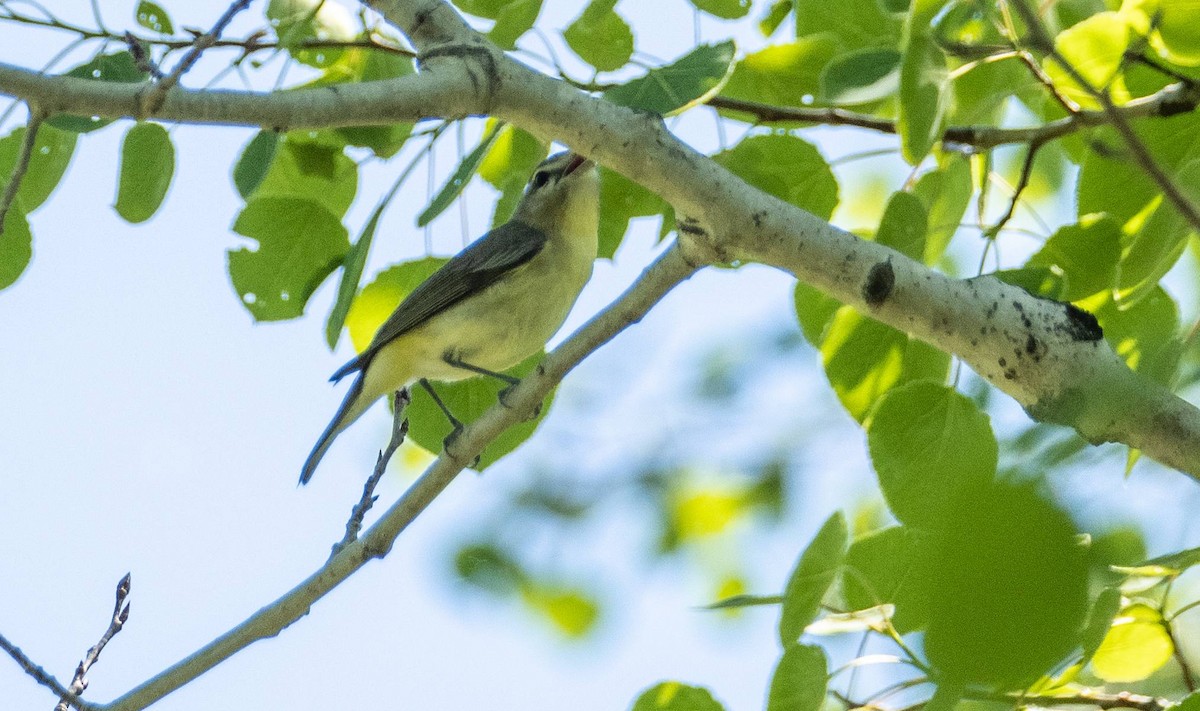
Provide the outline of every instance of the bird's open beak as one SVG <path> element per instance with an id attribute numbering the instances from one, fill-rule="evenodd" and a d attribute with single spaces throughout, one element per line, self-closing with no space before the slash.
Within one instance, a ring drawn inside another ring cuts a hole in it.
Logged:
<path id="1" fill-rule="evenodd" d="M 582 167 L 590 166 L 593 163 L 583 155 L 573 153 L 563 172 L 564 175 L 569 175 Z"/>

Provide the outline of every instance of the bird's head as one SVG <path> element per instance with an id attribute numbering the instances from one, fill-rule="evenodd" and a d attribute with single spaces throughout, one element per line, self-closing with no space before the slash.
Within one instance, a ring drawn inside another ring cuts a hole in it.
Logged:
<path id="1" fill-rule="evenodd" d="M 561 236 L 594 240 L 597 232 L 599 188 L 598 171 L 594 162 L 579 154 L 567 151 L 555 154 L 540 163 L 531 177 L 524 194 L 513 215 L 514 219 L 543 231 L 552 239 Z"/>

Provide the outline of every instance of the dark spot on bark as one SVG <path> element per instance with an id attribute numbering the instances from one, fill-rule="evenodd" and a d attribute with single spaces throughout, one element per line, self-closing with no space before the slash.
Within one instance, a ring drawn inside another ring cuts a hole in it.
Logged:
<path id="1" fill-rule="evenodd" d="M 763 219 L 767 213 L 761 211 L 753 213 L 752 218 L 756 228 L 761 228 Z"/>
<path id="2" fill-rule="evenodd" d="M 1010 380 L 1015 380 L 1017 376 L 1016 370 L 1012 368 L 1008 368 L 1010 369 L 1005 370 L 1004 375 L 1005 379 Z"/>
<path id="3" fill-rule="evenodd" d="M 1007 364 L 1006 359 L 1002 357 L 998 361 L 998 365 L 1003 368 L 1007 366 Z"/>
<path id="4" fill-rule="evenodd" d="M 873 308 L 882 304 L 891 294 L 895 285 L 895 275 L 890 260 L 876 263 L 869 271 L 862 288 L 862 296 L 867 305 Z"/>
<path id="5" fill-rule="evenodd" d="M 1095 316 L 1071 304 L 1064 304 L 1066 319 L 1065 332 L 1073 341 L 1098 341 L 1103 338 L 1103 332 Z"/>

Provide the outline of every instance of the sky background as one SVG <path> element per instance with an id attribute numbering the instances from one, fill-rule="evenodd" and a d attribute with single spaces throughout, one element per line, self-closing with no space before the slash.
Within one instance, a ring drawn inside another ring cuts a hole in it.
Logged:
<path id="1" fill-rule="evenodd" d="M 175 662 L 291 588 L 323 563 L 390 428 L 387 412 L 379 406 L 337 441 L 310 487 L 295 487 L 301 463 L 344 394 L 325 380 L 352 352 L 345 337 L 334 355 L 324 346 L 324 322 L 336 289 L 332 279 L 311 298 L 305 319 L 255 325 L 228 283 L 225 250 L 242 242 L 229 228 L 240 205 L 230 178 L 231 166 L 253 129 L 174 126 L 177 168 L 172 190 L 159 214 L 145 225 L 128 226 L 112 210 L 123 121 L 80 139 L 70 171 L 50 201 L 31 217 L 35 261 L 0 300 L 0 631 L 63 682 L 108 623 L 116 581 L 133 572 L 132 615 L 91 673 L 87 698 L 107 701 Z M 743 531 L 734 554 L 758 593 L 778 592 L 800 550 L 830 512 L 876 495 L 861 431 L 836 403 L 809 348 L 739 372 L 745 386 L 725 410 L 697 410 L 690 395 L 714 352 L 744 363 L 771 336 L 795 332 L 791 278 L 770 269 L 748 268 L 700 273 L 566 378 L 545 424 L 522 449 L 479 476 L 466 472 L 399 540 L 387 559 L 371 563 L 278 637 L 258 643 L 161 702 L 160 709 L 360 708 L 375 704 L 407 708 L 622 709 L 645 687 L 669 678 L 706 685 L 730 709 L 760 709 L 777 655 L 775 609 L 757 609 L 733 619 L 695 609 L 713 600 L 706 560 L 684 557 L 653 565 L 644 552 L 655 533 L 638 501 L 617 497 L 604 520 L 576 533 L 587 541 L 539 541 L 572 578 L 595 583 L 606 613 L 594 635 L 570 642 L 521 607 L 465 591 L 453 578 L 449 558 L 533 470 L 603 476 L 668 450 L 715 471 L 740 467 L 762 450 L 787 449 L 798 476 L 787 521 L 771 531 Z M 1066 473 L 1058 483 L 1084 525 L 1155 521 L 1147 535 L 1152 553 L 1200 544 L 1200 529 L 1184 515 L 1200 504 L 1195 487 L 1151 464 L 1129 482 L 1111 459 L 1105 467 Z M 609 304 L 655 256 L 658 220 L 637 220 L 613 263 L 600 262 L 563 333 Z M 617 5 L 650 54 L 671 59 L 693 44 L 692 15 L 684 1 L 627 2 Z M 417 178 L 389 211 L 366 274 L 425 251 L 412 217 L 427 202 L 423 181 Z M 70 38 L 0 23 L 0 61 L 38 68 Z M 6 659 L 0 661 L 0 707 L 50 708 L 53 698 Z M 356 233 L 404 157 L 365 167 L 347 225 Z M 824 130 L 807 134 L 829 159 L 892 142 L 859 132 Z M 209 27 L 226 3 L 208 0 L 169 5 L 176 27 Z M 695 110 L 673 128 L 700 150 L 717 150 L 709 112 Z M 458 250 L 464 234 L 456 207 L 434 223 L 431 233 L 439 255 Z M 494 193 L 477 184 L 468 191 L 468 235 L 488 224 Z M 424 461 L 413 456 L 379 487 L 381 508 L 393 501 Z M 548 0 L 540 27 L 564 28 L 585 3 Z M 133 28 L 133 1 L 102 0 L 105 21 L 113 29 Z M 851 164 L 839 168 L 843 195 L 870 194 L 868 179 Z M 237 37 L 259 24 L 265 2 L 257 2 L 228 32 Z M 89 25 L 86 2 L 48 2 L 64 16 Z M 699 34 L 712 42 L 730 36 L 734 26 L 705 18 Z M 840 211 L 842 225 L 869 224 L 879 207 Z M 445 140 L 436 159 L 443 173 L 457 161 L 455 140 Z M 1007 401 L 999 407 L 998 426 L 1024 422 L 1020 410 Z M 906 174 L 893 167 L 876 177 L 894 191 Z M 1067 220 L 1070 205 L 1047 205 L 1042 217 Z M 87 50 L 56 66 L 62 71 L 89 57 Z M 751 50 L 761 37 L 739 36 Z"/>

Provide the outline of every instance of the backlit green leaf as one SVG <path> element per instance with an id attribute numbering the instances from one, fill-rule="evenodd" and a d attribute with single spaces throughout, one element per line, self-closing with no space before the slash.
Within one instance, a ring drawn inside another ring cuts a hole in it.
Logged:
<path id="1" fill-rule="evenodd" d="M 973 193 L 969 162 L 964 158 L 954 153 L 943 158 L 938 168 L 922 175 L 913 188 L 913 193 L 923 200 L 928 214 L 928 232 L 923 260 L 925 264 L 932 265 L 938 263 L 958 228 Z"/>
<path id="2" fill-rule="evenodd" d="M 563 33 L 563 37 L 574 52 L 599 71 L 613 71 L 627 64 L 634 49 L 634 38 L 629 26 L 613 9 L 617 0 L 592 0 L 577 19 Z"/>
<path id="3" fill-rule="evenodd" d="M 873 533 L 855 541 L 850 547 L 845 560 L 846 573 L 843 577 L 843 593 L 851 609 L 863 609 L 884 604 L 895 605 L 892 624 L 902 634 L 922 628 L 928 619 L 929 607 L 926 585 L 930 572 L 921 568 L 926 562 L 920 550 L 923 535 L 916 530 L 901 526 L 893 526 Z"/>
<path id="4" fill-rule="evenodd" d="M 358 179 L 357 164 L 345 155 L 342 140 L 334 134 L 323 132 L 289 132 L 278 146 L 266 175 L 250 197 L 291 197 L 318 202 L 339 218 L 346 213 L 355 197 Z"/>
<path id="5" fill-rule="evenodd" d="M 794 304 L 798 320 L 805 337 L 808 342 L 815 347 L 820 348 L 823 342 L 825 330 L 842 304 L 837 300 L 821 291 L 802 282 L 797 282 L 794 292 Z"/>
<path id="6" fill-rule="evenodd" d="M 812 144 L 796 136 L 771 134 L 750 136 L 731 149 L 714 155 L 714 160 L 750 184 L 774 196 L 808 211 L 823 219 L 829 218 L 838 201 L 838 186 L 830 167 Z"/>
<path id="7" fill-rule="evenodd" d="M 786 587 L 780 616 L 779 631 L 781 643 L 785 648 L 797 641 L 804 630 L 817 616 L 822 600 L 836 578 L 845 555 L 848 535 L 845 518 L 840 511 L 834 513 L 824 524 L 803 552 L 790 576 Z"/>
<path id="8" fill-rule="evenodd" d="M 996 472 L 998 449 L 988 416 L 970 399 L 937 382 L 914 382 L 893 389 L 882 398 L 871 419 L 868 431 L 869 452 L 885 499 L 892 513 L 904 524 L 934 530 L 943 525 L 951 513 L 973 500 L 981 488 L 992 480 Z"/>
<path id="9" fill-rule="evenodd" d="M 824 651 L 818 646 L 792 644 L 787 646 L 772 676 L 766 711 L 820 711 L 824 703 L 828 679 L 827 663 Z"/>
<path id="10" fill-rule="evenodd" d="M 883 100 L 896 94 L 900 85 L 900 54 L 896 49 L 868 47 L 837 56 L 824 67 L 820 75 L 822 102 L 834 105 L 859 105 Z"/>
<path id="11" fill-rule="evenodd" d="M 652 69 L 645 75 L 607 90 L 604 94 L 605 98 L 617 104 L 665 116 L 703 102 L 706 98 L 719 92 L 723 84 L 733 70 L 735 55 L 735 44 L 731 40 L 713 45 L 700 45 L 683 57 L 668 65 Z"/>
<path id="12" fill-rule="evenodd" d="M 888 203 L 875 236 L 875 241 L 883 245 L 890 247 L 911 258 L 919 261 L 923 259 L 926 247 L 927 217 L 924 205 L 920 198 L 910 193 L 901 191 L 893 194 Z"/>
<path id="13" fill-rule="evenodd" d="M 1092 89 L 1108 91 L 1115 104 L 1125 103 L 1130 98 L 1120 71 L 1131 39 L 1127 19 L 1119 13 L 1109 11 L 1098 13 L 1063 31 L 1055 39 L 1055 46 L 1061 56 L 1079 72 Z M 1051 56 L 1043 60 L 1044 71 L 1059 92 L 1085 109 L 1099 109 L 1102 105 Z"/>
<path id="14" fill-rule="evenodd" d="M 498 134 L 498 126 L 494 126 L 489 132 L 485 134 L 478 145 L 466 156 L 462 160 L 446 182 L 424 210 L 420 214 L 417 219 L 418 226 L 425 226 L 444 211 L 460 194 L 475 174 L 489 149 Z"/>
<path id="15" fill-rule="evenodd" d="M 712 697 L 711 693 L 706 688 L 685 685 L 678 682 L 663 682 L 641 693 L 630 711 L 724 711 L 724 707 Z"/>
<path id="16" fill-rule="evenodd" d="M 905 22 L 901 46 L 902 56 L 900 74 L 899 112 L 897 130 L 900 136 L 902 153 L 906 161 L 914 165 L 920 162 L 940 138 L 945 116 L 949 108 L 948 73 L 945 56 L 930 35 L 930 23 L 946 0 L 914 0 Z"/>
<path id="17" fill-rule="evenodd" d="M 788 43 L 779 43 L 747 55 L 738 62 L 720 94 L 726 97 L 784 106 L 803 106 L 820 92 L 820 69 L 827 64 L 836 52 L 837 46 L 834 40 L 827 36 L 817 36 Z M 736 112 L 722 111 L 736 117 Z M 755 121 L 750 116 L 747 121 Z"/>
<path id="18" fill-rule="evenodd" d="M 749 13 L 751 6 L 751 0 L 691 0 L 692 4 L 702 11 L 723 19 L 739 19 Z"/>
<path id="19" fill-rule="evenodd" d="M 1125 683 L 1139 681 L 1147 678 L 1170 660 L 1174 653 L 1174 645 L 1161 616 L 1157 610 L 1144 604 L 1133 604 L 1121 610 L 1113 620 L 1112 625 L 1092 658 L 1092 668 L 1097 677 L 1109 683 Z"/>
<path id="20" fill-rule="evenodd" d="M 876 0 L 840 0 L 833 2 L 826 0 L 796 0 L 796 37 L 805 37 L 824 34 L 833 38 L 845 52 L 866 47 L 895 47 L 899 45 L 901 22 L 885 11 Z"/>

